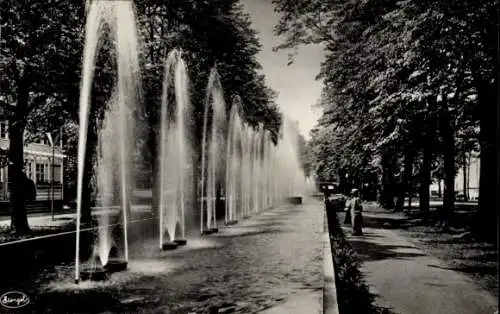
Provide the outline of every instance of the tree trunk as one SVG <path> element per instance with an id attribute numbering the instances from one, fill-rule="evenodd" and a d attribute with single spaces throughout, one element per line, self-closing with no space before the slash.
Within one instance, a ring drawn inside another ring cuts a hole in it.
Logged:
<path id="1" fill-rule="evenodd" d="M 340 170 L 339 171 L 339 175 L 338 179 L 339 185 L 339 191 L 344 194 L 347 195 L 348 193 L 347 188 L 347 184 L 345 176 L 346 174 L 344 170 L 342 169 Z"/>
<path id="2" fill-rule="evenodd" d="M 412 196 L 413 190 L 411 187 L 410 192 L 408 198 L 408 205 L 407 210 L 409 214 L 411 212 L 412 202 Z"/>
<path id="3" fill-rule="evenodd" d="M 467 171 L 467 155 L 464 151 L 463 158 L 463 189 L 464 201 L 466 202 L 468 201 L 468 197 L 467 180 L 468 176 Z"/>
<path id="4" fill-rule="evenodd" d="M 472 153 L 469 153 L 468 157 L 467 158 L 467 191 L 467 198 L 469 201 L 471 197 L 470 196 L 470 166 Z"/>
<path id="5" fill-rule="evenodd" d="M 440 113 L 440 129 L 443 141 L 444 182 L 444 189 L 442 213 L 442 221 L 449 221 L 450 218 L 453 211 L 455 199 L 455 147 L 455 138 L 450 115 L 446 103 L 446 99 L 443 99 L 443 107 Z"/>
<path id="6" fill-rule="evenodd" d="M 18 120 L 10 124 L 9 133 L 10 147 L 9 145 L 10 161 L 11 163 L 8 170 L 10 184 L 11 184 L 10 194 L 11 216 L 11 228 L 14 233 L 18 235 L 25 235 L 31 232 L 28 223 L 25 205 L 24 178 L 23 167 L 24 169 L 23 133 L 22 120 L 15 119 Z"/>
<path id="7" fill-rule="evenodd" d="M 423 144 L 422 165 L 420 172 L 420 178 L 419 201 L 419 209 L 421 213 L 428 213 L 430 208 L 430 196 L 431 172 L 432 157 L 431 138 L 431 134 L 427 134 L 426 139 Z"/>
<path id="8" fill-rule="evenodd" d="M 9 122 L 9 158 L 11 163 L 8 170 L 10 184 L 11 184 L 10 198 L 11 212 L 11 228 L 14 233 L 18 235 L 26 235 L 31 232 L 28 223 L 25 205 L 25 196 L 24 185 L 25 181 L 24 168 L 24 127 L 28 109 L 29 91 L 24 80 L 29 73 L 27 68 L 23 78 L 17 82 L 17 100 L 13 115 Z"/>
<path id="9" fill-rule="evenodd" d="M 150 162 L 151 167 L 152 185 L 151 189 L 152 191 L 152 205 L 153 215 L 157 215 L 159 210 L 159 206 L 160 198 L 159 200 L 160 186 L 160 180 L 161 176 L 158 161 L 158 151 L 159 147 L 158 145 L 157 136 L 154 128 L 154 124 L 150 126 L 148 142 L 149 153 L 151 157 Z"/>
<path id="10" fill-rule="evenodd" d="M 393 173 L 393 168 L 392 170 L 393 164 L 391 158 L 386 155 L 382 157 L 382 169 L 383 173 L 382 175 L 381 198 L 381 206 L 387 209 L 394 209 L 394 197 L 393 180 L 394 182 Z"/>
<path id="11" fill-rule="evenodd" d="M 396 192 L 396 200 L 395 204 L 394 209 L 395 212 L 399 212 L 403 210 L 404 203 L 405 199 L 406 187 L 405 189 L 404 184 L 405 186 L 403 177 L 402 175 L 399 184 L 397 185 Z"/>
<path id="12" fill-rule="evenodd" d="M 498 107 L 496 106 L 494 85 L 478 86 L 478 95 L 480 111 L 480 171 L 479 194 L 479 215 L 478 228 L 485 237 L 496 239 L 497 221 L 497 211 L 498 205 L 496 196 L 498 192 L 497 177 L 497 170 L 498 151 L 496 137 L 498 135 L 495 129 L 496 119 L 498 115 Z"/>
<path id="13" fill-rule="evenodd" d="M 404 206 L 405 194 L 409 192 L 411 198 L 411 189 L 410 189 L 413 171 L 414 153 L 411 149 L 407 149 L 404 155 L 403 176 L 402 174 L 400 185 L 398 189 L 398 196 L 396 205 L 395 210 L 398 211 L 402 211 Z"/>

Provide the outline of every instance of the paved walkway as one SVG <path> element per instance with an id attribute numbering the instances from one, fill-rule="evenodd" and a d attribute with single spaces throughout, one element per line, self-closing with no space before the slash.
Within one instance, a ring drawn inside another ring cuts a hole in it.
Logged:
<path id="1" fill-rule="evenodd" d="M 364 228 L 365 235 L 360 237 L 353 236 L 350 228 L 343 227 L 345 234 L 363 262 L 362 269 L 371 292 L 377 296 L 376 305 L 391 309 L 394 313 L 407 314 L 493 314 L 497 309 L 497 302 L 493 296 L 483 290 L 468 277 L 458 272 L 446 269 L 444 263 L 437 259 L 426 255 L 413 244 L 403 237 L 390 230 L 375 228 Z M 366 216 L 378 215 L 367 211 Z M 343 221 L 345 215 L 341 214 L 339 218 Z"/>

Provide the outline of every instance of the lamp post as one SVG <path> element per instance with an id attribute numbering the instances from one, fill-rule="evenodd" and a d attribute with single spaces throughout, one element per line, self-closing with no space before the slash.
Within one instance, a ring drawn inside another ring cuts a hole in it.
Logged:
<path id="1" fill-rule="evenodd" d="M 51 216 L 53 221 L 54 219 L 54 180 L 55 152 L 55 143 L 61 138 L 62 134 L 62 129 L 61 127 L 59 134 L 53 139 L 51 134 L 49 131 L 47 134 L 48 139 L 52 149 L 51 168 L 51 176 L 50 187 L 51 199 L 50 197 L 51 205 Z"/>

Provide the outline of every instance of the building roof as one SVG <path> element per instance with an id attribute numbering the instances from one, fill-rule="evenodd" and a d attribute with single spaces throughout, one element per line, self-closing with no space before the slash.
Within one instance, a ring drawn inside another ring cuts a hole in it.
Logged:
<path id="1" fill-rule="evenodd" d="M 52 147 L 48 145 L 35 143 L 30 143 L 30 144 L 24 146 L 24 152 L 30 154 L 40 156 L 48 157 L 52 157 Z M 4 150 L 8 150 L 9 146 L 9 140 L 0 138 L 0 148 Z M 66 157 L 62 152 L 60 148 L 56 146 L 54 152 L 54 157 L 58 158 L 62 158 Z"/>

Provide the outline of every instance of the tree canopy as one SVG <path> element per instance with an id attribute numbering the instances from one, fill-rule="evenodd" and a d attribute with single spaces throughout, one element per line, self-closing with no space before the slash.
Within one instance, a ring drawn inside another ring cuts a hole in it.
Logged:
<path id="1" fill-rule="evenodd" d="M 23 169 L 23 134 L 25 130 L 35 133 L 55 132 L 61 128 L 65 129 L 65 151 L 73 161 L 77 143 L 75 127 L 78 123 L 79 113 L 78 103 L 83 50 L 86 2 L 82 1 L 71 2 L 52 0 L 43 2 L 3 1 L 1 5 L 2 27 L 0 64 L 2 73 L 0 101 L 2 106 L 15 105 L 9 117 L 9 132 L 10 138 L 9 157 L 13 164 L 9 172 L 14 180 L 11 198 L 13 213 L 12 226 L 16 232 L 25 233 L 29 231 L 22 196 L 14 191 L 22 191 L 16 184 Z M 193 125 L 197 127 L 201 125 L 206 84 L 211 67 L 216 66 L 221 77 L 227 104 L 237 95 L 242 99 L 245 120 L 254 125 L 263 122 L 266 127 L 276 133 L 279 128 L 280 115 L 275 104 L 275 93 L 266 84 L 256 57 L 261 47 L 249 18 L 238 1 L 200 1 L 196 0 L 180 1 L 147 1 L 135 3 L 140 42 L 141 75 L 144 101 L 147 105 L 143 117 L 152 139 L 143 145 L 156 146 L 155 135 L 161 95 L 164 63 L 167 53 L 174 48 L 181 48 L 188 67 L 190 80 L 190 94 L 195 110 Z M 93 89 L 91 129 L 97 128 L 94 122 L 103 118 L 106 101 L 111 95 L 116 70 L 114 65 L 112 41 L 104 35 L 102 50 L 98 53 Z M 90 151 L 88 165 L 91 165 L 95 147 L 92 143 L 96 138 L 89 135 Z M 75 174 L 76 169 L 67 169 L 69 173 Z M 76 166 L 76 162 L 68 162 L 69 166 Z M 91 172 L 85 176 L 90 180 Z"/>
<path id="2" fill-rule="evenodd" d="M 363 173 L 377 173 L 383 190 L 403 196 L 415 183 L 421 187 L 421 205 L 424 209 L 430 181 L 430 173 L 441 174 L 445 181 L 444 213 L 453 210 L 454 182 L 457 167 L 464 162 L 461 156 L 475 150 L 481 150 L 481 168 L 494 167 L 492 159 L 496 154 L 490 149 L 495 137 L 492 127 L 495 114 L 495 48 L 498 42 L 495 1 L 482 0 L 475 3 L 453 0 L 440 1 L 382 0 L 316 1 L 273 0 L 281 17 L 275 28 L 276 34 L 284 37 L 284 41 L 276 49 L 294 48 L 304 44 L 324 44 L 326 56 L 318 76 L 325 81 L 320 104 L 324 111 L 316 130 L 312 133 L 311 148 L 315 153 L 317 176 L 327 178 L 348 172 L 359 177 Z M 492 175 L 481 171 L 480 199 L 492 201 L 490 188 L 495 185 Z M 381 200 L 388 208 L 394 205 Z M 394 199 L 391 194 L 384 199 Z M 487 210 L 485 202 L 482 210 Z"/>

